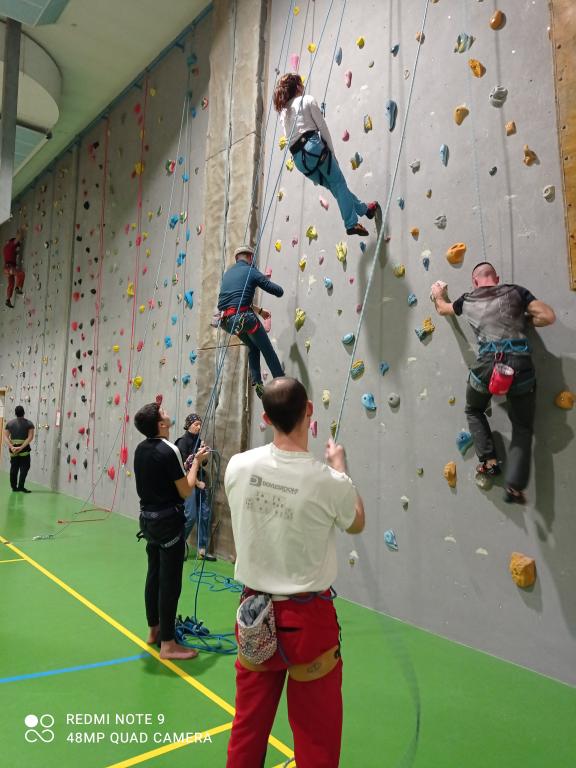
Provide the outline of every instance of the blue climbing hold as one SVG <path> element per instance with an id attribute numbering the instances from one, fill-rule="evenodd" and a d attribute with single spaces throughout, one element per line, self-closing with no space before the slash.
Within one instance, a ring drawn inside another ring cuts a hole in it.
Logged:
<path id="1" fill-rule="evenodd" d="M 190 374 L 184 374 L 182 377 L 182 383 L 185 387 L 190 382 L 191 378 Z"/>
<path id="2" fill-rule="evenodd" d="M 456 439 L 456 445 L 462 456 L 464 456 L 469 447 L 471 447 L 473 443 L 473 439 L 471 433 L 465 430 L 461 430 L 458 435 Z"/>
<path id="3" fill-rule="evenodd" d="M 186 253 L 182 251 L 178 253 L 177 260 L 177 266 L 182 266 L 186 257 Z"/>
<path id="4" fill-rule="evenodd" d="M 388 114 L 389 131 L 391 132 L 395 129 L 397 114 L 397 106 L 396 102 L 392 100 L 388 100 L 386 103 L 386 110 Z"/>
<path id="5" fill-rule="evenodd" d="M 422 259 L 422 263 L 426 271 L 430 270 L 429 269 L 430 263 L 430 259 L 428 256 L 424 256 Z"/>
<path id="6" fill-rule="evenodd" d="M 367 245 L 364 241 L 360 241 L 360 249 L 363 254 L 366 251 Z"/>
<path id="7" fill-rule="evenodd" d="M 323 281 L 324 285 L 327 290 L 332 290 L 333 288 L 333 282 L 331 278 L 327 277 L 325 277 Z"/>
<path id="8" fill-rule="evenodd" d="M 166 336 L 164 340 L 165 346 L 167 349 L 172 347 L 172 341 L 170 336 Z"/>
<path id="9" fill-rule="evenodd" d="M 190 229 L 188 226 L 186 229 L 186 241 L 187 243 L 190 239 L 191 234 Z"/>
<path id="10" fill-rule="evenodd" d="M 169 284 L 168 278 L 165 278 L 163 284 L 163 285 L 165 288 L 168 287 L 168 282 Z"/>
<path id="11" fill-rule="evenodd" d="M 186 305 L 190 310 L 193 306 L 193 290 L 189 290 L 184 292 L 184 300 L 186 304 Z"/>
<path id="12" fill-rule="evenodd" d="M 381 361 L 379 365 L 380 374 L 384 376 L 389 369 L 390 369 L 390 365 L 385 361 Z"/>
<path id="13" fill-rule="evenodd" d="M 440 148 L 440 155 L 442 164 L 446 167 L 448 163 L 449 157 L 449 149 L 447 145 L 443 144 L 442 144 Z"/>
<path id="14" fill-rule="evenodd" d="M 176 314 L 173 314 L 170 319 L 171 319 L 171 323 L 172 325 L 176 325 L 178 318 Z"/>
<path id="15" fill-rule="evenodd" d="M 414 293 L 410 293 L 407 298 L 407 301 L 409 306 L 413 306 L 417 304 L 417 298 L 415 294 Z"/>
<path id="16" fill-rule="evenodd" d="M 190 111 L 192 118 L 195 118 L 197 114 L 197 111 L 195 107 L 192 107 Z"/>
<path id="17" fill-rule="evenodd" d="M 189 174 L 185 172 L 184 174 L 183 172 L 182 179 L 184 183 L 185 183 L 189 181 Z"/>
<path id="18" fill-rule="evenodd" d="M 189 355 L 189 359 L 192 364 L 194 364 L 196 361 L 198 356 L 196 351 L 192 350 Z"/>
<path id="19" fill-rule="evenodd" d="M 395 533 L 392 529 L 389 529 L 384 532 L 384 539 L 385 543 L 389 550 L 394 551 L 398 551 L 398 545 Z"/>
<path id="20" fill-rule="evenodd" d="M 354 333 L 348 333 L 344 335 L 343 335 L 341 340 L 344 345 L 350 345 L 354 343 L 355 337 Z"/>
<path id="21" fill-rule="evenodd" d="M 402 197 L 398 197 L 397 199 L 398 205 L 401 210 L 404 210 L 405 206 L 405 199 Z"/>
<path id="22" fill-rule="evenodd" d="M 184 162 L 184 158 L 183 156 L 179 156 L 178 161 L 178 165 L 182 165 Z"/>
<path id="23" fill-rule="evenodd" d="M 378 408 L 375 403 L 374 396 L 372 393 L 364 393 L 361 398 L 362 405 L 369 411 L 374 411 Z"/>
<path id="24" fill-rule="evenodd" d="M 175 214 L 170 217 L 169 221 L 169 225 L 170 229 L 174 229 L 178 223 L 179 221 L 179 214 Z"/>
<path id="25" fill-rule="evenodd" d="M 391 54 L 395 57 L 398 53 L 400 48 L 400 45 L 399 44 L 395 44 L 390 50 Z"/>
<path id="26" fill-rule="evenodd" d="M 186 402 L 187 406 L 191 406 L 193 401 L 192 398 L 188 398 Z"/>
<path id="27" fill-rule="evenodd" d="M 337 65 L 340 65 L 342 61 L 342 49 L 343 48 L 339 47 L 335 55 L 335 61 Z"/>

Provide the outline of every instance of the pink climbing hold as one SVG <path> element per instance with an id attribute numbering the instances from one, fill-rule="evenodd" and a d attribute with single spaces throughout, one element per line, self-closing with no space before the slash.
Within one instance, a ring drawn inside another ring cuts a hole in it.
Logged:
<path id="1" fill-rule="evenodd" d="M 293 237 L 291 243 L 292 247 L 295 247 L 297 244 L 298 246 L 299 241 L 298 237 Z"/>
<path id="2" fill-rule="evenodd" d="M 326 210 L 330 209 L 329 208 L 329 203 L 327 199 L 322 196 L 319 196 L 319 201 L 321 206 Z"/>
<path id="3" fill-rule="evenodd" d="M 115 478 L 115 470 L 114 466 L 110 466 L 107 471 L 108 477 L 112 480 L 116 479 Z"/>
<path id="4" fill-rule="evenodd" d="M 267 267 L 265 271 L 265 276 L 270 278 L 272 275 L 272 269 L 271 267 Z"/>
<path id="5" fill-rule="evenodd" d="M 352 77 L 352 72 L 348 70 L 348 71 L 345 72 L 344 79 L 346 87 L 349 88 L 351 87 Z"/>
<path id="6" fill-rule="evenodd" d="M 142 351 L 144 344 L 145 343 L 141 340 L 140 340 L 137 345 L 137 350 L 138 352 Z"/>
<path id="7" fill-rule="evenodd" d="M 117 364 L 118 372 L 121 373 L 122 371 L 122 364 L 120 360 L 121 359 L 117 359 Z"/>
<path id="8" fill-rule="evenodd" d="M 77 321 L 73 321 L 71 324 L 72 331 L 76 331 L 78 328 L 78 323 Z"/>
<path id="9" fill-rule="evenodd" d="M 299 70 L 300 58 L 298 54 L 291 54 L 290 57 L 290 70 L 293 72 L 298 72 Z"/>
<path id="10" fill-rule="evenodd" d="M 126 464 L 128 460 L 128 448 L 125 446 L 121 448 L 120 455 L 120 460 L 122 465 L 126 465 Z"/>
<path id="11" fill-rule="evenodd" d="M 317 437 L 318 425 L 317 421 L 313 420 L 310 424 L 310 428 L 312 436 L 315 438 Z"/>
<path id="12" fill-rule="evenodd" d="M 121 401 L 121 398 L 119 393 L 116 393 L 113 399 L 113 401 L 115 405 L 119 405 Z"/>

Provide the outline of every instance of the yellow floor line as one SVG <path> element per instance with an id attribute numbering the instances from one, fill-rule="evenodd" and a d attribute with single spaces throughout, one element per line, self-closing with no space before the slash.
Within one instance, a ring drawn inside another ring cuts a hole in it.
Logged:
<path id="1" fill-rule="evenodd" d="M 0 560 L 0 564 L 4 563 L 23 562 L 24 560 L 24 558 L 12 558 L 14 559 L 10 559 Z"/>
<path id="2" fill-rule="evenodd" d="M 12 551 L 23 559 L 105 621 L 130 640 L 152 656 L 169 669 L 233 717 L 236 711 L 229 703 L 205 686 L 170 660 L 161 658 L 158 650 L 148 644 L 71 587 L 26 554 L 6 539 L 0 534 L 0 543 L 4 544 Z M 293 757 L 293 751 L 282 742 L 273 736 L 269 736 L 269 744 L 288 757 Z"/>
<path id="3" fill-rule="evenodd" d="M 108 768 L 127 768 L 149 760 L 180 748 L 191 746 L 198 743 L 194 739 L 189 742 L 182 741 L 169 744 L 114 764 L 106 767 Z M 199 740 L 203 739 L 209 736 L 211 737 L 220 733 L 231 730 L 232 726 L 232 721 L 201 733 L 197 734 Z M 208 748 L 210 744 L 204 745 L 200 743 L 200 747 Z"/>

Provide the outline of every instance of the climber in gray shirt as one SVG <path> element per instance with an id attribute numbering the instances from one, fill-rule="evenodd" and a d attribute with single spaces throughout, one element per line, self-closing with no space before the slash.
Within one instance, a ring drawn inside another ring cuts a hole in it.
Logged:
<path id="1" fill-rule="evenodd" d="M 551 307 L 539 300 L 527 289 L 513 284 L 501 284 L 495 269 L 489 262 L 480 262 L 472 271 L 473 292 L 465 293 L 453 302 L 448 300 L 446 283 L 438 281 L 432 285 L 430 296 L 438 313 L 444 316 L 464 316 L 476 335 L 479 345 L 476 365 L 470 369 L 466 394 L 466 416 L 480 463 L 475 470 L 481 475 L 493 477 L 501 473 L 491 430 L 485 412 L 491 400 L 493 386 L 491 382 L 496 363 L 501 363 L 513 370 L 512 382 L 506 394 L 509 416 L 512 426 L 512 434 L 506 471 L 505 501 L 523 504 L 526 500 L 523 492 L 527 485 L 529 477 L 536 391 L 536 378 L 526 331 L 531 326 L 541 327 L 555 323 L 555 314 Z"/>

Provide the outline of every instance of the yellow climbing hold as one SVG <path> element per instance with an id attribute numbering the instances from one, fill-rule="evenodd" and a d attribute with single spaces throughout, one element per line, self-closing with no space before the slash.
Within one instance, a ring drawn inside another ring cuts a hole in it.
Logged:
<path id="1" fill-rule="evenodd" d="M 373 129 L 373 126 L 372 121 L 370 115 L 366 115 L 364 118 L 364 131 L 367 133 Z"/>
<path id="2" fill-rule="evenodd" d="M 306 313 L 302 308 L 297 308 L 295 314 L 295 319 L 294 324 L 297 331 L 301 329 L 306 319 Z"/>
<path id="3" fill-rule="evenodd" d="M 142 314 L 144 313 L 146 308 L 144 304 L 141 304 L 139 307 L 139 313 Z"/>
<path id="4" fill-rule="evenodd" d="M 486 70 L 484 66 L 479 60 L 473 59 L 469 59 L 468 63 L 471 70 L 475 77 L 480 78 L 485 74 Z"/>
<path id="5" fill-rule="evenodd" d="M 283 189 L 279 189 L 277 193 L 277 197 L 278 201 L 281 201 L 283 198 L 285 193 Z"/>
<path id="6" fill-rule="evenodd" d="M 434 333 L 435 327 L 431 317 L 426 317 L 422 324 L 422 330 L 428 334 Z"/>
<path id="7" fill-rule="evenodd" d="M 127 296 L 132 297 L 135 295 L 135 291 L 134 284 L 133 282 L 129 282 L 128 285 L 126 292 Z"/>
<path id="8" fill-rule="evenodd" d="M 393 273 L 397 278 L 404 277 L 405 273 L 405 265 L 403 264 L 398 264 L 393 267 Z"/>
<path id="9" fill-rule="evenodd" d="M 338 426 L 336 420 L 332 420 L 331 424 L 330 425 L 330 430 L 333 438 L 335 439 Z"/>
<path id="10" fill-rule="evenodd" d="M 347 245 L 344 241 L 340 241 L 340 242 L 336 244 L 336 252 L 338 260 L 342 263 L 346 261 L 347 255 Z"/>
<path id="11" fill-rule="evenodd" d="M 310 244 L 312 240 L 316 240 L 318 239 L 318 235 L 317 231 L 313 225 L 311 225 L 307 228 L 306 232 L 306 236 L 308 239 Z"/>
<path id="12" fill-rule="evenodd" d="M 558 407 L 565 410 L 571 410 L 576 402 L 576 395 L 569 391 L 562 391 L 554 398 L 554 404 Z"/>
<path id="13" fill-rule="evenodd" d="M 362 37 L 357 38 L 356 43 L 356 44 L 360 50 L 361 49 L 365 46 L 365 41 L 364 37 L 360 36 Z"/>
<path id="14" fill-rule="evenodd" d="M 451 265 L 460 265 L 463 261 L 466 250 L 466 245 L 463 243 L 456 243 L 448 249 L 446 253 L 446 257 L 448 261 Z"/>
<path id="15" fill-rule="evenodd" d="M 307 258 L 308 257 L 304 256 L 300 259 L 299 263 L 299 267 L 301 271 L 304 271 L 307 263 Z"/>
<path id="16" fill-rule="evenodd" d="M 282 247 L 282 243 L 281 240 L 277 240 L 275 243 L 275 250 L 278 252 L 280 252 Z"/>
<path id="17" fill-rule="evenodd" d="M 286 160 L 285 166 L 286 168 L 289 172 L 292 172 L 295 166 L 293 159 L 291 157 Z"/>
<path id="18" fill-rule="evenodd" d="M 307 48 L 310 53 L 314 53 L 315 52 L 317 47 L 315 43 L 312 42 L 308 44 Z"/>
<path id="19" fill-rule="evenodd" d="M 300 7 L 298 6 L 294 6 L 293 11 L 294 15 L 297 16 L 300 12 Z"/>
<path id="20" fill-rule="evenodd" d="M 140 162 L 138 162 L 134 164 L 134 171 L 135 175 L 140 176 L 144 171 L 144 163 Z"/>
<path id="21" fill-rule="evenodd" d="M 148 259 L 151 255 L 151 250 L 150 248 L 146 248 L 145 253 L 145 254 Z"/>
<path id="22" fill-rule="evenodd" d="M 137 375 L 133 379 L 133 387 L 138 390 L 142 386 L 143 380 L 142 376 Z"/>
<path id="23" fill-rule="evenodd" d="M 469 112 L 468 108 L 463 104 L 455 108 L 454 113 L 454 119 L 457 125 L 461 125 L 465 118 L 468 116 Z"/>
<path id="24" fill-rule="evenodd" d="M 451 488 L 455 488 L 457 483 L 456 463 L 452 461 L 446 464 L 443 471 L 443 474 L 448 483 Z"/>
<path id="25" fill-rule="evenodd" d="M 112 348 L 113 352 L 118 353 L 120 348 L 118 344 L 114 344 Z"/>
<path id="26" fill-rule="evenodd" d="M 331 394 L 329 390 L 325 389 L 322 393 L 322 403 L 326 406 L 330 404 L 330 400 Z"/>
<path id="27" fill-rule="evenodd" d="M 282 135 L 279 139 L 279 146 L 280 150 L 284 150 L 287 145 L 288 141 L 286 136 Z"/>

